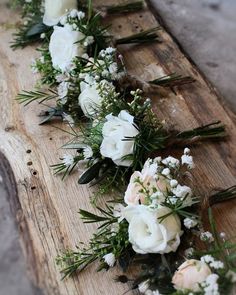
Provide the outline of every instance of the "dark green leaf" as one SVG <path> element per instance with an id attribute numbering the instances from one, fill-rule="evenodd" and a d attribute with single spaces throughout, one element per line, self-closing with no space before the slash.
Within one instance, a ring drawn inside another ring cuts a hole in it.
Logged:
<path id="1" fill-rule="evenodd" d="M 36 24 L 32 27 L 30 28 L 26 34 L 26 36 L 30 38 L 36 35 L 39 35 L 45 32 L 46 32 L 48 27 L 42 23 L 38 23 Z"/>
<path id="2" fill-rule="evenodd" d="M 99 172 L 101 168 L 104 163 L 104 161 L 99 161 L 101 162 L 98 162 L 85 171 L 81 176 L 78 181 L 79 184 L 87 184 L 99 176 Z"/>

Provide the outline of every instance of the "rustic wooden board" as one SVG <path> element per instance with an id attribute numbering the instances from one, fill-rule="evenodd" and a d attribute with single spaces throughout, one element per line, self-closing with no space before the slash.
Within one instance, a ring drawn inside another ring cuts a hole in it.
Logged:
<path id="1" fill-rule="evenodd" d="M 16 182 L 8 182 L 12 192 L 11 205 L 16 218 L 21 236 L 21 240 L 30 274 L 35 284 L 42 289 L 45 294 L 72 295 L 123 294 L 129 287 L 125 285 L 120 285 L 113 282 L 114 276 L 119 273 L 116 268 L 110 272 L 96 273 L 94 265 L 78 276 L 62 281 L 54 260 L 58 253 L 66 248 L 73 248 L 80 241 L 86 242 L 91 234 L 93 226 L 85 225 L 79 220 L 77 212 L 79 208 L 90 209 L 89 196 L 91 192 L 91 188 L 77 185 L 77 175 L 75 174 L 64 182 L 58 177 L 53 176 L 49 164 L 56 164 L 61 153 L 59 148 L 69 137 L 51 126 L 38 127 L 39 120 L 36 115 L 41 109 L 36 103 L 25 108 L 19 105 L 14 99 L 18 91 L 22 89 L 31 89 L 36 81 L 36 76 L 32 75 L 29 69 L 32 58 L 37 55 L 33 47 L 13 52 L 9 47 L 13 30 L 9 28 L 17 19 L 16 13 L 7 9 L 5 2 L 0 1 L 0 95 L 1 99 L 0 108 L 0 150 L 7 158 L 14 174 Z M 156 94 L 152 96 L 154 106 L 161 119 L 166 119 L 170 123 L 183 130 L 219 119 L 226 123 L 229 136 L 228 140 L 224 142 L 198 144 L 192 150 L 197 166 L 194 173 L 198 193 L 207 193 L 216 188 L 224 188 L 235 184 L 236 131 L 234 115 L 223 107 L 218 96 L 212 87 L 182 52 L 171 36 L 163 29 L 161 36 L 163 42 L 142 46 L 128 46 L 119 49 L 124 55 L 130 73 L 134 74 L 144 79 L 156 78 L 161 72 L 169 73 L 174 72 L 189 74 L 198 81 L 194 84 L 182 87 L 176 90 L 177 95 L 170 93 L 169 97 L 160 99 Z M 157 25 L 157 21 L 148 8 L 142 12 L 108 18 L 105 22 L 112 22 L 112 32 L 117 36 L 125 36 Z M 236 220 L 236 202 L 232 201 L 217 207 L 215 213 L 220 230 L 224 230 L 228 234 L 234 235 Z M 1 166 L 6 163 L 4 158 L 0 156 Z M 111 0 L 111 4 L 117 1 Z M 180 154 L 179 150 L 174 154 Z"/>

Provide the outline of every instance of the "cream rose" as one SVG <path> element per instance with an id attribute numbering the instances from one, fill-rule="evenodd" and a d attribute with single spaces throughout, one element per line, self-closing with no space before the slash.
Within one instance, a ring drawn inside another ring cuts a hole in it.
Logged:
<path id="1" fill-rule="evenodd" d="M 85 116 L 89 117 L 93 116 L 100 105 L 102 99 L 98 91 L 97 92 L 96 84 L 95 84 L 85 88 L 81 93 L 79 97 L 79 104 Z"/>
<path id="2" fill-rule="evenodd" d="M 198 260 L 192 259 L 184 262 L 178 269 L 175 273 L 172 279 L 172 282 L 176 290 L 190 290 L 196 292 L 200 291 L 201 290 L 199 284 L 206 280 L 208 276 L 212 273 L 210 269 L 207 264 Z"/>
<path id="3" fill-rule="evenodd" d="M 54 32 L 52 33 L 49 45 L 49 50 L 51 55 L 53 66 L 54 68 L 59 69 L 63 72 L 65 72 L 67 68 L 71 65 L 73 59 L 77 56 L 82 56 L 85 52 L 85 47 L 81 44 L 76 42 L 83 40 L 85 36 L 83 33 L 73 30 L 72 26 L 67 24 L 63 27 L 55 26 L 54 28 Z"/>
<path id="4" fill-rule="evenodd" d="M 138 129 L 134 125 L 134 117 L 130 115 L 126 110 L 122 110 L 118 116 L 118 117 L 114 116 L 111 114 L 106 117 L 107 121 L 104 125 L 102 132 L 103 136 L 103 140 L 100 149 L 102 156 L 112 159 L 114 163 L 120 166 L 124 166 L 128 167 L 132 165 L 132 160 L 123 160 L 122 158 L 128 155 L 133 154 L 134 142 L 134 137 L 139 133 Z M 127 136 L 129 138 L 127 141 Z"/>
<path id="5" fill-rule="evenodd" d="M 180 219 L 176 214 L 172 214 L 167 217 L 161 222 L 159 218 L 171 212 L 170 208 L 164 207 L 160 207 L 156 209 L 151 208 L 143 205 L 137 205 L 135 206 L 128 206 L 123 210 L 123 215 L 129 224 L 129 240 L 133 247 L 134 251 L 141 254 L 152 253 L 157 253 L 162 254 L 176 251 L 180 243 L 180 236 L 182 235 Z"/>
<path id="6" fill-rule="evenodd" d="M 68 10 L 76 9 L 77 7 L 77 0 L 45 0 L 45 11 L 43 19 L 43 23 L 48 26 L 53 26 L 58 24 L 60 20 L 61 17 L 66 14 Z"/>
<path id="7" fill-rule="evenodd" d="M 99 86 L 92 76 L 87 75 L 85 78 L 85 81 L 80 83 L 80 87 L 81 93 L 79 96 L 78 101 L 79 99 L 79 104 L 84 114 L 88 117 L 92 117 L 97 111 L 101 105 L 102 99 L 103 99 L 100 94 L 98 87 Z M 105 83 L 110 84 L 110 83 L 104 80 L 100 82 L 100 84 L 104 84 Z M 111 85 L 109 85 L 109 87 L 114 87 Z"/>
<path id="8" fill-rule="evenodd" d="M 137 171 L 135 171 L 131 177 L 129 184 L 125 193 L 125 195 L 124 199 L 126 204 L 129 205 L 136 205 L 140 203 L 140 201 L 143 205 L 145 203 L 145 199 L 148 195 L 144 192 L 142 192 L 143 186 L 149 191 L 149 196 L 150 196 L 157 192 L 160 192 L 164 194 L 170 189 L 170 186 L 168 181 L 164 176 L 160 175 L 159 174 L 157 179 L 156 177 L 157 173 L 157 167 L 158 167 L 157 163 L 151 163 L 147 160 L 141 172 Z M 165 200 L 160 198 L 159 203 L 160 203 Z"/>

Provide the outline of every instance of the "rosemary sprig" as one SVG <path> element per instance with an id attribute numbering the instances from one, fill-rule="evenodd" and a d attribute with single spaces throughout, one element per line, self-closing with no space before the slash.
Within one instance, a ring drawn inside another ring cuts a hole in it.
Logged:
<path id="1" fill-rule="evenodd" d="M 77 271 L 81 271 L 94 261 L 99 260 L 100 264 L 98 268 L 98 272 L 103 269 L 108 269 L 109 267 L 104 261 L 103 256 L 109 253 L 113 253 L 117 259 L 122 258 L 130 247 L 128 239 L 128 223 L 124 221 L 117 223 L 117 218 L 114 217 L 112 208 L 107 205 L 105 209 L 97 207 L 98 212 L 99 211 L 100 215 L 94 214 L 90 212 L 84 210 L 80 210 L 80 214 L 85 223 L 95 223 L 100 222 L 101 224 L 96 232 L 90 240 L 88 247 L 77 247 L 78 251 L 72 252 L 73 251 L 68 251 L 64 253 L 57 258 L 57 264 L 62 268 L 63 278 L 70 276 Z M 113 231 L 111 227 L 114 223 L 119 225 L 116 232 Z"/>
<path id="2" fill-rule="evenodd" d="M 186 206 L 185 202 L 189 196 L 187 195 L 186 195 L 183 200 L 176 200 L 178 201 L 174 204 L 168 201 L 169 196 L 163 204 L 163 206 L 167 207 L 171 209 L 171 212 L 167 214 L 160 217 L 159 216 L 160 223 L 163 222 L 164 219 L 173 214 L 179 215 L 180 216 L 184 218 L 193 218 L 197 220 L 199 219 L 199 215 L 195 213 L 193 213 L 192 208 L 190 208 L 187 206 Z M 198 197 L 190 197 L 192 198 L 191 202 L 192 206 L 198 204 L 199 204 L 200 200 Z"/>
<path id="3" fill-rule="evenodd" d="M 46 101 L 57 98 L 58 96 L 57 92 L 56 91 L 52 89 L 48 89 L 48 92 L 42 91 L 24 91 L 21 93 L 17 95 L 16 99 L 19 103 L 23 103 L 25 106 L 33 102 L 34 101 L 38 100 L 40 104 L 41 104 Z"/>

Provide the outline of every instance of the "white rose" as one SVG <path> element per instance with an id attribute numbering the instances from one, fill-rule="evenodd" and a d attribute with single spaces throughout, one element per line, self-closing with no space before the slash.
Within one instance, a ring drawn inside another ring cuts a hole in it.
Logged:
<path id="1" fill-rule="evenodd" d="M 96 110 L 100 107 L 102 99 L 101 95 L 99 94 L 99 90 L 97 89 L 98 85 L 94 79 L 90 76 L 89 76 L 85 78 L 85 82 L 81 82 L 80 84 L 80 88 L 81 92 L 78 99 L 79 100 L 79 104 L 85 116 L 89 117 L 93 116 L 96 112 Z"/>
<path id="2" fill-rule="evenodd" d="M 45 11 L 43 19 L 43 23 L 48 26 L 52 26 L 58 24 L 61 17 L 66 14 L 67 11 L 72 9 L 76 9 L 77 7 L 77 0 L 45 0 Z"/>
<path id="3" fill-rule="evenodd" d="M 103 140 L 100 149 L 102 156 L 109 158 L 111 158 L 116 165 L 128 167 L 132 165 L 132 160 L 123 160 L 122 158 L 128 155 L 133 154 L 134 142 L 133 138 L 139 133 L 138 129 L 134 125 L 134 117 L 130 115 L 126 110 L 122 110 L 118 116 L 118 117 L 114 116 L 111 114 L 106 117 L 107 121 L 104 125 L 102 130 L 103 136 Z M 130 137 L 130 139 L 126 140 L 127 137 Z"/>
<path id="4" fill-rule="evenodd" d="M 143 205 L 139 205 L 135 206 L 127 206 L 124 210 L 123 214 L 125 218 L 129 223 L 129 240 L 133 247 L 134 251 L 141 254 L 152 253 L 157 253 L 162 254 L 176 251 L 180 243 L 180 236 L 182 235 L 180 218 L 176 215 L 172 214 L 167 217 L 161 222 L 159 218 L 171 212 L 170 208 L 164 207 L 160 207 L 156 209 L 151 208 Z"/>
<path id="5" fill-rule="evenodd" d="M 49 49 L 52 59 L 53 67 L 57 69 L 58 67 L 63 73 L 70 66 L 73 59 L 77 56 L 82 56 L 85 51 L 85 47 L 79 43 L 75 43 L 85 38 L 84 34 L 78 31 L 74 31 L 72 27 L 68 24 L 63 27 L 55 26 L 54 28 L 54 32 L 52 33 L 49 45 Z"/>
<path id="6" fill-rule="evenodd" d="M 204 282 L 211 273 L 211 271 L 207 264 L 198 260 L 192 259 L 184 262 L 178 269 L 175 273 L 172 279 L 172 283 L 174 284 L 174 288 L 177 290 L 182 290 L 180 291 L 189 290 L 196 292 L 200 291 L 200 283 Z"/>
<path id="7" fill-rule="evenodd" d="M 66 82 L 64 81 L 60 83 L 57 89 L 58 93 L 58 95 L 62 104 L 65 104 L 67 101 L 67 96 L 70 85 L 70 82 Z"/>

